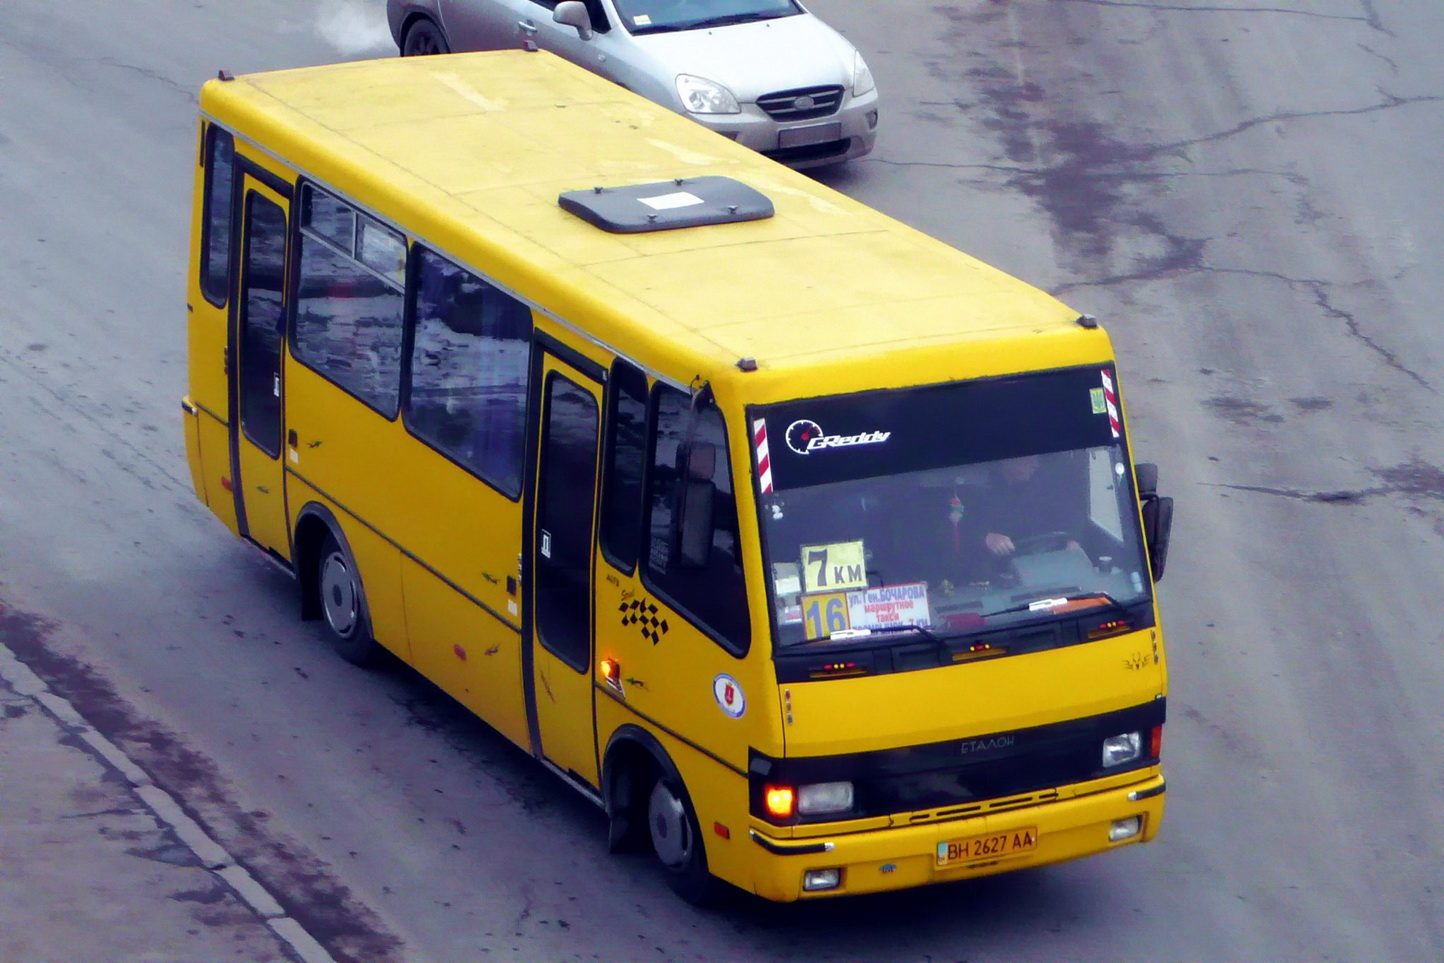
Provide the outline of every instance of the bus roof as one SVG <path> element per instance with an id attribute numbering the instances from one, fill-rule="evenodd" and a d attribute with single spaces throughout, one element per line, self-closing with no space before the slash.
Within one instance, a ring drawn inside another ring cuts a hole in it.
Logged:
<path id="1" fill-rule="evenodd" d="M 1076 326 L 1077 312 L 1033 287 L 551 54 L 503 51 L 344 63 L 213 80 L 202 89 L 202 111 L 297 169 L 335 188 L 565 318 L 586 317 L 588 333 L 606 344 L 654 342 L 664 354 L 643 363 L 688 358 L 702 371 L 754 357 L 761 376 L 829 360 L 861 372 L 962 341 L 978 349 L 963 354 L 977 360 L 936 379 L 997 374 L 1112 357 L 1105 334 Z M 557 199 L 562 192 L 705 176 L 732 176 L 772 199 L 776 216 L 763 220 L 635 234 L 611 234 L 561 209 Z"/>

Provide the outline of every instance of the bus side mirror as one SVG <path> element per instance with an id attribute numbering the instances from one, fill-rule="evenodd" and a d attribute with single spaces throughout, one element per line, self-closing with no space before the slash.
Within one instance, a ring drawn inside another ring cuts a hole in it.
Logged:
<path id="1" fill-rule="evenodd" d="M 1152 463 L 1139 463 L 1134 466 L 1145 536 L 1154 582 L 1161 580 L 1165 569 L 1171 532 L 1174 504 L 1173 497 L 1157 495 L 1158 467 Z"/>
<path id="2" fill-rule="evenodd" d="M 681 485 L 677 541 L 679 562 L 683 568 L 706 568 L 710 561 L 715 521 L 715 505 L 716 487 L 712 480 L 716 466 L 717 448 L 712 445 L 696 442 L 687 454 L 686 470 Z"/>
<path id="3" fill-rule="evenodd" d="M 560 24 L 574 27 L 577 31 L 581 40 L 588 41 L 593 37 L 592 23 L 590 15 L 585 5 L 579 0 L 562 0 L 555 8 L 553 16 L 554 21 Z"/>
<path id="4" fill-rule="evenodd" d="M 1158 469 L 1155 463 L 1136 463 L 1135 472 L 1138 494 L 1141 500 L 1156 496 L 1157 492 Z"/>

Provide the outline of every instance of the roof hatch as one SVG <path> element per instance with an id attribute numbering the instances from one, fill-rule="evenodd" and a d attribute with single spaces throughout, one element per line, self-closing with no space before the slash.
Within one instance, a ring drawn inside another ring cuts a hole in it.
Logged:
<path id="1" fill-rule="evenodd" d="M 562 193 L 558 200 L 561 208 L 611 233 L 639 233 L 761 219 L 774 216 L 774 205 L 765 195 L 731 177 L 705 176 L 614 188 L 602 187 Z"/>

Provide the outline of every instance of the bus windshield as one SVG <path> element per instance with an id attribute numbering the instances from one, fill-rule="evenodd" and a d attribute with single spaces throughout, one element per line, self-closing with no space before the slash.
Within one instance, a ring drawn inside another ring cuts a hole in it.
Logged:
<path id="1" fill-rule="evenodd" d="M 1150 585 L 1111 370 L 1094 368 L 775 406 L 753 422 L 762 432 L 768 458 L 759 458 L 762 521 L 779 647 L 846 641 L 850 646 L 892 643 L 901 631 L 938 640 L 1028 623 L 1100 614 L 1150 601 Z"/>

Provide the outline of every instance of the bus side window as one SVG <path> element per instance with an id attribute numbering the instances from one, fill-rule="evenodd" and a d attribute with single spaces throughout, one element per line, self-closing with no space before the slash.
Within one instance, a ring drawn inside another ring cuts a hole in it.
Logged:
<path id="1" fill-rule="evenodd" d="M 640 549 L 643 518 L 643 482 L 646 457 L 647 377 L 640 369 L 620 358 L 613 362 L 609 383 L 609 406 L 601 508 L 601 545 L 604 556 L 621 571 L 631 573 L 635 567 Z"/>
<path id="2" fill-rule="evenodd" d="M 402 236 L 310 184 L 303 186 L 300 243 L 300 262 L 292 352 L 297 359 L 389 419 L 397 414 L 400 391 L 403 295 L 400 280 L 406 252 Z"/>
<path id="3" fill-rule="evenodd" d="M 405 422 L 414 435 L 514 499 L 520 494 L 525 450 L 525 427 L 532 317 L 529 307 L 436 253 L 416 245 L 412 252 L 416 261 L 413 313 L 414 322 Z"/>
<path id="4" fill-rule="evenodd" d="M 650 507 L 650 545 L 645 573 L 647 583 L 684 615 L 704 629 L 729 652 L 743 656 L 750 646 L 750 627 L 737 530 L 737 513 L 728 457 L 725 421 L 719 409 L 710 405 L 700 410 L 692 439 L 693 451 L 714 451 L 714 457 L 694 459 L 688 466 L 688 477 L 683 479 L 678 462 L 678 450 L 686 437 L 690 407 L 688 394 L 661 384 L 654 389 L 654 424 L 651 440 L 651 470 L 648 481 L 648 500 Z M 711 483 L 711 541 L 697 554 L 706 556 L 705 563 L 694 566 L 677 557 L 673 519 L 684 484 Z M 692 477 L 701 470 L 708 477 Z"/>
<path id="5" fill-rule="evenodd" d="M 234 179 L 234 141 L 231 133 L 212 123 L 207 127 L 205 157 L 204 210 L 202 225 L 200 279 L 202 291 L 207 300 L 219 308 L 226 303 L 229 289 L 230 246 L 232 227 L 232 199 Z"/>

